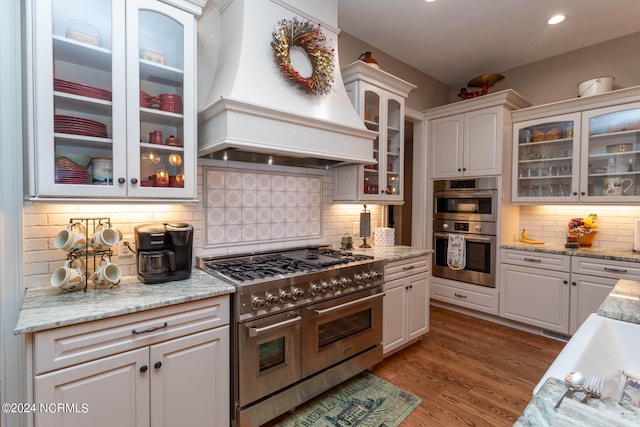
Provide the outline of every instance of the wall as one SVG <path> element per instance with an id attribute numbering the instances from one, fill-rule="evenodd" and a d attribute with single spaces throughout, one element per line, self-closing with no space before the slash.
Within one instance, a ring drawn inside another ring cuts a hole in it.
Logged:
<path id="1" fill-rule="evenodd" d="M 420 111 L 442 105 L 447 103 L 448 89 L 447 85 L 398 60 L 386 53 L 346 33 L 342 32 L 339 36 L 339 45 L 338 54 L 340 65 L 342 68 L 358 59 L 360 55 L 366 51 L 371 51 L 373 56 L 378 62 L 381 69 L 417 86 L 417 88 L 411 91 L 406 102 L 407 107 Z"/>
<path id="2" fill-rule="evenodd" d="M 614 89 L 620 89 L 640 85 L 640 57 L 637 53 L 640 45 L 640 31 L 633 34 L 574 51 L 505 71 L 495 71 L 505 76 L 505 79 L 497 83 L 490 91 L 493 92 L 511 88 L 525 97 L 534 105 L 544 104 L 578 97 L 577 85 L 581 82 L 592 78 L 604 76 L 615 76 Z M 449 102 L 458 101 L 457 94 L 461 87 L 465 87 L 467 82 L 463 82 L 450 87 L 449 96 Z"/>
<path id="3" fill-rule="evenodd" d="M 515 242 L 519 237 L 519 232 L 524 228 L 530 238 L 541 240 L 550 243 L 565 244 L 567 225 L 570 219 L 576 217 L 584 217 L 593 213 L 598 215 L 597 223 L 600 229 L 593 243 L 594 247 L 607 247 L 625 250 L 633 250 L 635 219 L 640 217 L 640 206 L 622 206 L 618 205 L 600 206 L 582 205 L 558 205 L 520 206 L 519 229 L 513 231 L 513 236 L 506 236 Z"/>
<path id="4" fill-rule="evenodd" d="M 175 221 L 191 223 L 194 228 L 194 256 L 213 256 L 322 243 L 329 243 L 339 248 L 341 236 L 349 232 L 354 238 L 354 245 L 361 243 L 358 233 L 359 213 L 363 210 L 362 205 L 341 205 L 332 203 L 333 177 L 332 171 L 322 172 L 298 168 L 273 167 L 275 171 L 301 176 L 311 173 L 323 175 L 322 204 L 322 236 L 310 239 L 302 238 L 282 239 L 270 242 L 254 242 L 250 244 L 236 243 L 204 249 L 203 240 L 203 203 L 159 204 L 99 204 L 91 203 L 83 204 L 61 203 L 54 204 L 32 203 L 24 203 L 24 269 L 26 287 L 48 286 L 51 273 L 65 261 L 66 253 L 53 247 L 53 240 L 56 234 L 68 224 L 70 218 L 101 217 L 109 217 L 113 225 L 118 228 L 126 235 L 133 235 L 135 226 L 142 223 Z M 136 275 L 135 257 L 115 257 L 111 260 L 121 267 L 124 275 Z M 372 212 L 372 229 L 382 224 L 382 210 L 380 206 L 367 206 Z M 198 200 L 208 200 L 203 191 L 202 167 L 198 167 Z M 230 162 L 232 166 L 254 171 L 259 166 Z M 258 218 L 255 218 L 253 224 L 258 225 Z M 223 162 L 210 162 L 215 165 Z"/>

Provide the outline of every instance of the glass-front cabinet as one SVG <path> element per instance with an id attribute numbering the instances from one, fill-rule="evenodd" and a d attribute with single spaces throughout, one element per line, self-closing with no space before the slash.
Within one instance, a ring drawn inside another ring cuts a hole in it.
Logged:
<path id="1" fill-rule="evenodd" d="M 513 121 L 513 141 L 512 200 L 516 202 L 553 203 L 587 202 L 602 203 L 626 203 L 640 201 L 640 100 L 640 87 L 620 91 L 621 101 L 617 103 L 613 94 L 567 101 L 568 107 L 559 102 L 553 106 L 560 110 L 574 110 L 568 114 L 550 115 L 549 110 L 543 111 L 548 117 L 523 121 Z M 535 108 L 514 112 L 514 120 L 521 114 L 531 115 Z M 603 103 L 608 107 L 592 108 Z"/>
<path id="2" fill-rule="evenodd" d="M 60 0 L 34 1 L 29 5 L 29 98 L 32 103 L 29 107 L 29 195 L 33 197 L 93 198 L 194 199 L 196 194 L 195 145 L 195 16 L 168 4 L 153 0 Z"/>
<path id="3" fill-rule="evenodd" d="M 362 119 L 367 129 L 376 132 L 377 136 L 373 142 L 373 156 L 377 163 L 336 169 L 335 178 L 342 185 L 334 187 L 334 201 L 363 201 L 393 204 L 403 203 L 404 199 L 403 177 L 404 171 L 404 109 L 405 99 L 415 86 L 379 69 L 373 67 L 361 61 L 357 61 L 344 68 L 342 74 L 348 94 L 352 103 Z"/>
<path id="4" fill-rule="evenodd" d="M 619 201 L 628 201 L 631 196 L 640 196 L 640 102 L 621 106 L 617 106 L 587 111 L 583 113 L 582 130 L 586 148 L 583 153 L 582 160 L 583 165 L 587 165 L 581 172 L 581 181 L 586 183 L 586 187 L 580 190 L 587 193 L 588 197 L 600 202 Z"/>
<path id="5" fill-rule="evenodd" d="M 520 202 L 533 201 L 543 198 L 563 202 L 570 202 L 578 199 L 579 184 L 578 176 L 580 156 L 580 113 L 573 113 L 554 117 L 550 119 L 540 119 L 514 124 L 513 136 L 514 140 L 513 199 Z"/>

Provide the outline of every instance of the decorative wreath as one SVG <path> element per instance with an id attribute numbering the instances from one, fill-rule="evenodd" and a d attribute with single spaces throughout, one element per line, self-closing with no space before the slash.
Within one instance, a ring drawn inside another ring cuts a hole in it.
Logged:
<path id="1" fill-rule="evenodd" d="M 323 43 L 327 40 L 320 29 L 320 25 L 314 25 L 309 22 L 303 23 L 294 18 L 290 20 L 284 19 L 278 23 L 277 29 L 272 33 L 273 37 L 271 44 L 277 62 L 284 77 L 294 82 L 299 86 L 315 94 L 324 94 L 330 91 L 333 80 L 334 65 L 333 60 L 334 50 L 327 48 Z M 294 46 L 302 48 L 306 53 L 312 65 L 312 75 L 306 78 L 301 76 L 292 66 L 289 51 Z"/>

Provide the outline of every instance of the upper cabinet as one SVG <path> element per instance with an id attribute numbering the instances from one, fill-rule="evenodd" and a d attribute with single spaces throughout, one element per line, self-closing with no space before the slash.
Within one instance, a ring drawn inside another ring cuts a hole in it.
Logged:
<path id="1" fill-rule="evenodd" d="M 428 121 L 430 154 L 430 178 L 453 178 L 467 176 L 486 176 L 502 174 L 503 157 L 505 153 L 503 141 L 510 141 L 510 111 L 531 105 L 512 89 L 435 108 L 425 112 Z"/>
<path id="2" fill-rule="evenodd" d="M 580 99 L 570 100 L 514 112 L 513 141 L 514 140 L 512 201 L 522 203 L 563 203 L 574 202 L 619 203 L 638 202 L 640 197 L 640 152 L 640 88 L 636 87 Z"/>
<path id="3" fill-rule="evenodd" d="M 196 199 L 195 19 L 201 8 L 195 6 L 188 12 L 165 2 L 150 0 L 97 0 L 89 2 L 81 0 L 33 0 L 28 7 L 28 99 L 29 104 L 28 195 L 35 198 L 50 198 L 178 199 Z"/>
<path id="4" fill-rule="evenodd" d="M 339 168 L 335 170 L 334 201 L 363 201 L 389 204 L 400 203 L 404 201 L 403 177 L 404 173 L 404 117 L 405 99 L 415 86 L 379 69 L 373 67 L 361 61 L 357 61 L 342 69 L 342 76 L 351 101 L 368 129 L 376 132 L 377 136 L 373 143 L 373 156 L 378 162 L 374 164 Z"/>

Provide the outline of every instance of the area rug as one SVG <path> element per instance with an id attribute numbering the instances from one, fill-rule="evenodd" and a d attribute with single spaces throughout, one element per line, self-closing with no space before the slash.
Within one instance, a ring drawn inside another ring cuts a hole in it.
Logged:
<path id="1" fill-rule="evenodd" d="M 367 372 L 365 372 L 328 391 L 295 412 L 276 427 L 344 427 L 348 426 L 367 427 L 393 427 L 398 425 L 421 403 L 422 399 L 415 395 L 399 388 Z"/>

